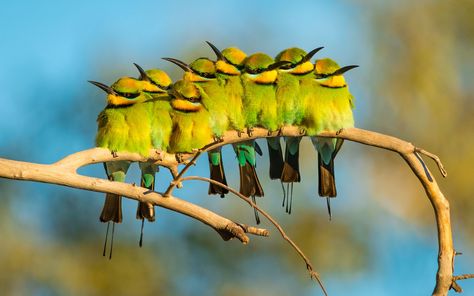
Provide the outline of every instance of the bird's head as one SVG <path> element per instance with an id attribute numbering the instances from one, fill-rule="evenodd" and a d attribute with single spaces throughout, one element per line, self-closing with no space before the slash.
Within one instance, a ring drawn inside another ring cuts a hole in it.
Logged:
<path id="1" fill-rule="evenodd" d="M 97 82 L 93 81 L 88 81 L 91 83 L 105 91 L 107 94 L 107 102 L 109 106 L 122 106 L 131 105 L 137 103 L 143 102 L 151 98 L 150 96 L 143 92 L 143 81 L 138 80 L 134 78 L 128 77 L 123 77 L 119 79 L 110 87 L 102 83 Z"/>
<path id="2" fill-rule="evenodd" d="M 359 66 L 355 65 L 346 66 L 341 68 L 335 61 L 329 58 L 321 59 L 315 62 L 314 71 L 316 81 L 321 85 L 326 87 L 333 88 L 337 88 L 346 87 L 346 83 L 343 74 L 348 71 Z"/>
<path id="3" fill-rule="evenodd" d="M 256 53 L 249 56 L 245 59 L 244 66 L 244 70 L 247 75 L 250 79 L 256 83 L 261 84 L 270 84 L 275 83 L 277 76 L 277 69 L 290 63 L 285 61 L 275 62 L 271 57 L 266 54 L 262 53 Z"/>
<path id="4" fill-rule="evenodd" d="M 275 61 L 285 61 L 289 63 L 281 67 L 280 70 L 289 73 L 296 75 L 302 75 L 310 73 L 314 69 L 314 65 L 310 61 L 314 54 L 324 47 L 320 47 L 315 49 L 308 53 L 303 50 L 299 48 L 293 47 L 294 48 L 289 48 L 282 51 L 276 56 Z"/>
<path id="5" fill-rule="evenodd" d="M 207 43 L 212 49 L 216 55 L 217 59 L 215 63 L 216 68 L 216 72 L 228 75 L 240 75 L 244 65 L 244 61 L 246 57 L 246 55 L 243 51 L 236 47 L 230 47 L 225 49 L 221 51 L 210 42 L 206 41 Z"/>
<path id="6" fill-rule="evenodd" d="M 201 103 L 201 96 L 200 91 L 195 84 L 189 81 L 185 80 L 180 80 L 173 84 L 170 93 L 172 97 L 171 104 L 174 109 L 179 111 L 188 112 L 195 112 L 199 111 L 203 107 Z"/>

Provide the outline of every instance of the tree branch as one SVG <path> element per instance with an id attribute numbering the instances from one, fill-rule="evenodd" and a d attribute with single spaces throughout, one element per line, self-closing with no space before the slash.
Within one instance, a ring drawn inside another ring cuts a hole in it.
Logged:
<path id="1" fill-rule="evenodd" d="M 171 196 L 167 199 L 157 192 L 145 194 L 146 189 L 123 183 L 112 182 L 107 180 L 81 176 L 76 173 L 77 168 L 85 165 L 102 162 L 120 160 L 141 161 L 153 161 L 157 164 L 169 168 L 176 180 L 180 179 L 177 168 L 179 164 L 188 162 L 196 154 L 182 154 L 177 159 L 176 155 L 156 150 L 152 150 L 149 157 L 143 157 L 134 153 L 118 152 L 115 158 L 107 149 L 95 148 L 73 154 L 51 165 L 43 165 L 0 159 L 0 177 L 22 180 L 27 180 L 50 183 L 82 189 L 120 194 L 137 200 L 151 202 L 157 205 L 192 217 L 214 228 L 225 239 L 236 237 L 244 243 L 248 243 L 248 238 L 245 234 L 245 230 L 253 234 L 260 235 L 266 231 L 242 226 L 205 209 Z M 446 170 L 437 156 L 400 139 L 383 134 L 355 128 L 350 128 L 335 132 L 324 132 L 317 136 L 326 137 L 336 137 L 396 152 L 404 159 L 421 183 L 434 210 L 438 233 L 438 270 L 436 276 L 436 284 L 432 295 L 446 295 L 455 282 L 453 278 L 454 254 L 450 216 L 449 203 L 439 188 L 436 181 L 423 161 L 420 155 L 428 156 L 435 161 L 442 175 L 447 176 Z M 264 128 L 253 128 L 251 135 L 230 130 L 224 134 L 222 142 L 212 143 L 199 151 L 203 152 L 224 145 L 252 139 L 279 136 L 302 136 L 301 128 L 292 126 L 286 126 L 280 131 L 270 133 Z"/>
<path id="2" fill-rule="evenodd" d="M 35 181 L 54 184 L 92 191 L 119 194 L 138 201 L 149 202 L 155 205 L 177 212 L 181 213 L 195 219 L 211 227 L 219 233 L 224 240 L 228 240 L 235 237 L 245 244 L 249 242 L 249 239 L 245 233 L 257 235 L 261 235 L 267 230 L 251 227 L 244 228 L 239 224 L 220 216 L 213 212 L 188 202 L 172 196 L 166 197 L 157 192 L 150 192 L 148 189 L 125 183 L 90 177 L 80 175 L 74 172 L 78 168 L 74 167 L 85 165 L 87 161 L 91 163 L 105 161 L 109 160 L 104 153 L 107 149 L 90 149 L 67 157 L 61 161 L 51 165 L 45 165 L 2 159 L 0 157 L 0 177 L 11 179 Z M 130 154 L 128 160 L 143 161 L 143 159 L 133 154 Z M 66 159 L 71 159 L 75 165 L 63 162 Z M 76 156 L 84 156 L 89 160 L 80 160 Z M 125 154 L 121 154 L 116 158 L 125 159 Z M 109 157 L 112 155 L 108 152 Z M 93 152 L 97 152 L 96 156 Z"/>
<path id="3" fill-rule="evenodd" d="M 216 181 L 209 178 L 200 177 L 196 176 L 182 177 L 180 181 L 192 180 L 196 180 L 208 182 L 222 187 L 228 190 L 235 195 L 246 202 L 255 209 L 259 212 L 273 224 L 277 229 L 281 235 L 284 240 L 287 241 L 303 260 L 305 262 L 307 270 L 309 271 L 311 278 L 316 280 L 320 286 L 326 296 L 328 295 L 326 290 L 323 284 L 319 274 L 314 269 L 311 263 L 304 253 L 301 250 L 286 233 L 276 220 L 271 217 L 268 213 L 260 208 L 249 198 L 243 195 L 237 191 L 230 187 L 222 183 Z"/>

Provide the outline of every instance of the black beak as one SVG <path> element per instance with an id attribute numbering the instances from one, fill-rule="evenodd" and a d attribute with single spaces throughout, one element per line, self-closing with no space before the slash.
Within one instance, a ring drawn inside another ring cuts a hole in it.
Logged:
<path id="1" fill-rule="evenodd" d="M 175 64 L 181 68 L 186 72 L 193 72 L 191 68 L 185 63 L 184 62 L 177 59 L 171 58 L 162 58 L 162 59 L 170 62 Z"/>
<path id="2" fill-rule="evenodd" d="M 280 67 L 291 64 L 291 62 L 287 61 L 278 61 L 280 62 L 276 62 L 268 66 L 269 67 L 265 70 L 268 71 L 269 71 L 280 68 Z"/>
<path id="3" fill-rule="evenodd" d="M 217 60 L 225 61 L 225 57 L 224 57 L 219 49 L 211 43 L 208 41 L 205 42 L 211 47 L 211 48 L 214 52 L 216 54 Z"/>
<path id="4" fill-rule="evenodd" d="M 140 75 L 139 79 L 141 80 L 150 82 L 150 79 L 142 67 L 135 63 L 133 63 L 138 70 L 140 74 Z"/>
<path id="5" fill-rule="evenodd" d="M 346 72 L 352 69 L 359 67 L 358 65 L 348 65 L 350 66 L 346 66 L 341 68 L 337 70 L 329 76 L 341 75 Z"/>
<path id="6" fill-rule="evenodd" d="M 298 64 L 300 64 L 304 63 L 308 61 L 319 51 L 325 47 L 319 47 L 315 49 L 314 49 L 308 53 L 307 54 Z"/>
<path id="7" fill-rule="evenodd" d="M 87 81 L 90 83 L 98 87 L 103 90 L 108 94 L 116 95 L 116 92 L 110 87 L 102 83 L 94 81 Z"/>

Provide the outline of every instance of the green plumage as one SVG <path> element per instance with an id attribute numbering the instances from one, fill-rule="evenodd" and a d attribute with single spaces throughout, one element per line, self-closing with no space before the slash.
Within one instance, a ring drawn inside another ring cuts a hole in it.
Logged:
<path id="1" fill-rule="evenodd" d="M 244 91 L 243 104 L 247 127 L 253 127 L 259 125 L 272 131 L 278 130 L 278 122 L 281 122 L 280 116 L 277 112 L 277 105 L 275 91 L 276 70 L 266 71 L 269 66 L 273 64 L 273 59 L 267 55 L 262 53 L 258 53 L 247 57 L 245 64 L 245 69 L 246 73 L 242 74 L 242 82 Z"/>
<path id="2" fill-rule="evenodd" d="M 171 135 L 169 153 L 192 153 L 194 149 L 199 149 L 212 142 L 212 131 L 210 125 L 209 112 L 201 105 L 201 95 L 198 88 L 192 83 L 188 81 L 183 80 L 176 82 L 173 86 L 173 93 L 174 97 L 172 101 L 172 106 L 173 130 Z"/>
<path id="3" fill-rule="evenodd" d="M 345 71 L 338 71 L 342 69 L 332 59 L 322 59 L 315 62 L 314 79 L 303 79 L 301 85 L 302 96 L 305 106 L 306 111 L 302 125 L 306 128 L 307 135 L 311 136 L 312 143 L 318 152 L 319 190 L 319 196 L 330 197 L 335 197 L 337 193 L 335 182 L 334 160 L 344 140 L 319 137 L 316 136 L 323 131 L 336 131 L 354 126 L 354 121 L 352 113 L 353 103 L 353 98 L 349 91 L 342 73 L 356 66 L 345 67 Z M 328 198 L 328 210 L 331 218 L 330 202 Z"/>
<path id="4" fill-rule="evenodd" d="M 230 75 L 219 73 L 216 74 L 220 86 L 224 88 L 224 102 L 226 106 L 227 113 L 229 124 L 229 128 L 235 130 L 240 131 L 244 130 L 245 126 L 245 121 L 243 104 L 242 99 L 244 96 L 244 91 L 241 80 L 240 76 L 236 75 Z"/>

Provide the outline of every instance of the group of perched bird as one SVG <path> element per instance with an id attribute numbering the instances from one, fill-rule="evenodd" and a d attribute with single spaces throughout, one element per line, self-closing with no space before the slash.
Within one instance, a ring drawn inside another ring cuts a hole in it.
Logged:
<path id="1" fill-rule="evenodd" d="M 297 126 L 303 131 L 300 137 L 284 137 L 285 148 L 283 153 L 280 136 L 268 137 L 267 142 L 270 164 L 270 178 L 289 184 L 300 181 L 299 162 L 299 146 L 303 135 L 309 136 L 318 154 L 319 180 L 319 196 L 328 197 L 328 208 L 330 214 L 329 197 L 336 197 L 334 173 L 334 159 L 342 144 L 343 140 L 317 136 L 324 131 L 337 131 L 354 125 L 352 112 L 354 100 L 342 75 L 357 65 L 341 67 L 330 58 L 319 59 L 312 63 L 311 59 L 322 47 L 317 48 L 307 53 L 302 49 L 294 47 L 283 50 L 275 58 L 263 53 L 248 55 L 238 48 L 232 46 L 221 51 L 208 41 L 216 56 L 216 61 L 206 58 L 199 58 L 189 64 L 174 58 L 163 58 L 182 68 L 184 72 L 182 79 L 174 83 L 164 71 L 159 69 L 145 70 L 135 64 L 139 72 L 139 78 L 122 77 L 110 86 L 94 81 L 89 81 L 107 93 L 107 105 L 98 117 L 98 131 L 96 137 L 96 146 L 107 148 L 113 153 L 123 151 L 139 153 L 146 157 L 152 148 L 172 153 L 192 153 L 222 137 L 227 130 L 251 133 L 253 127 L 261 127 L 275 133 L 285 126 Z M 248 197 L 263 196 L 264 192 L 256 172 L 256 153 L 263 153 L 254 140 L 247 140 L 233 144 L 240 172 L 240 193 Z M 107 194 L 100 218 L 102 222 L 120 223 L 122 219 L 121 197 L 114 194 Z M 208 152 L 211 179 L 227 185 L 220 147 Z M 111 161 L 104 164 L 109 180 L 124 182 L 127 171 L 131 163 L 127 161 Z M 152 162 L 139 163 L 141 171 L 141 186 L 153 190 L 158 166 Z M 144 220 L 155 221 L 154 205 L 139 201 L 136 218 L 142 220 L 142 234 Z M 219 186 L 210 183 L 209 193 L 223 196 L 229 191 Z M 291 212 L 291 194 L 284 190 L 284 205 L 286 197 L 286 212 Z M 255 211 L 258 224 L 260 219 Z"/>

